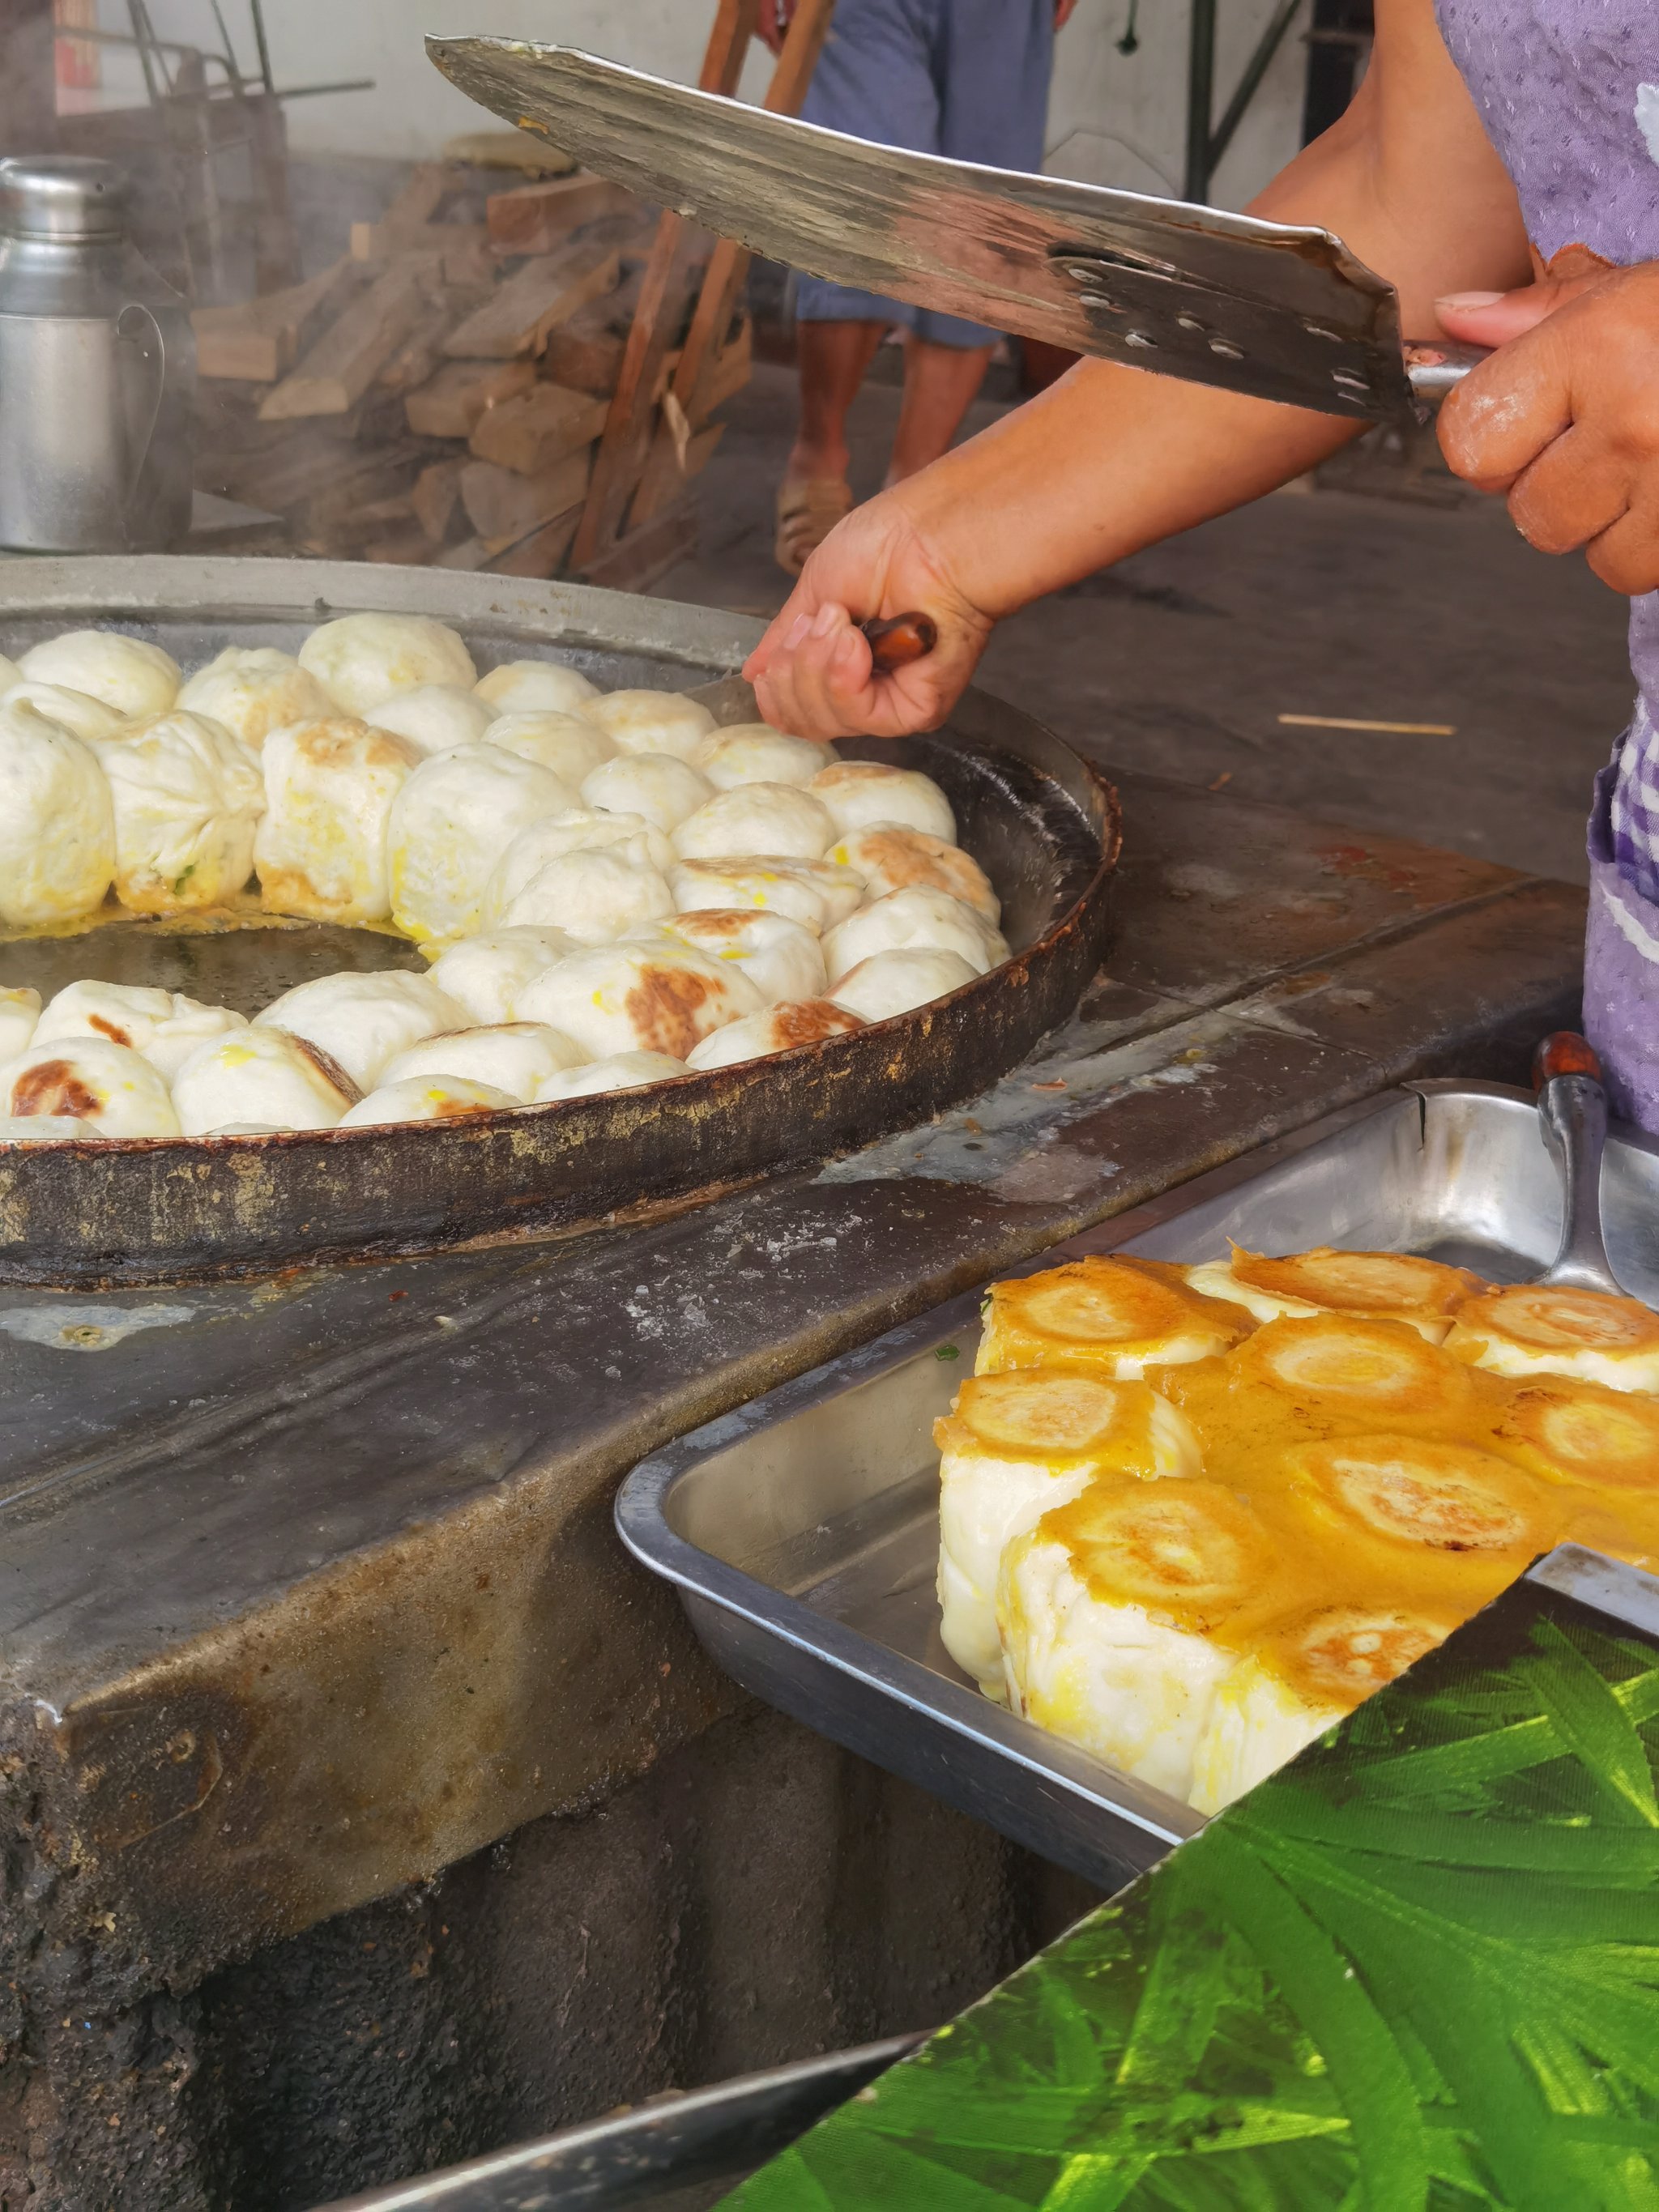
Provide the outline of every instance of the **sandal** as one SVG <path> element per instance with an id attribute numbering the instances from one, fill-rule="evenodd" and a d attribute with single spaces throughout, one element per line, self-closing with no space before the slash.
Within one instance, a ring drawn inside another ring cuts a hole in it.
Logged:
<path id="1" fill-rule="evenodd" d="M 854 505 L 850 485 L 843 479 L 787 479 L 780 487 L 777 496 L 775 556 L 780 566 L 793 575 L 799 575 L 810 556 Z"/>

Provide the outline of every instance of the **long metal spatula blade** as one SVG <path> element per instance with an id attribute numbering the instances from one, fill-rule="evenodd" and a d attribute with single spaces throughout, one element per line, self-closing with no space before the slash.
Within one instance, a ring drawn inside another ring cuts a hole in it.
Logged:
<path id="1" fill-rule="evenodd" d="M 556 46 L 483 37 L 428 39 L 430 58 L 463 91 L 504 119 L 539 134 L 592 170 L 769 258 L 806 272 L 1142 368 L 1348 417 L 1404 416 L 1413 404 L 1402 356 L 1395 294 L 1329 234 L 1057 179 L 1018 174 L 878 146 Z"/>

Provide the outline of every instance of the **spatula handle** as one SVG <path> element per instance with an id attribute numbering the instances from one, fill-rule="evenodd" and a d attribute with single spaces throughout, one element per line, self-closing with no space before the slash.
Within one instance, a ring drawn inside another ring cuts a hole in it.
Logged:
<path id="1" fill-rule="evenodd" d="M 1407 341 L 1402 349 L 1412 392 L 1420 404 L 1432 411 L 1472 369 L 1489 357 L 1490 349 L 1448 339 Z"/>
<path id="2" fill-rule="evenodd" d="M 886 676 L 932 653 L 938 642 L 937 627 L 931 617 L 917 611 L 890 617 L 872 617 L 859 625 L 871 648 L 874 672 Z"/>

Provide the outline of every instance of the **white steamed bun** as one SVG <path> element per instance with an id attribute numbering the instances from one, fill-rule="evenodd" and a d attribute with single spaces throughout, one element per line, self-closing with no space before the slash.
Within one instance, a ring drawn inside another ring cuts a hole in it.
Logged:
<path id="1" fill-rule="evenodd" d="M 137 912 L 166 914 L 224 904 L 236 896 L 252 875 L 256 825 L 266 805 L 260 758 L 221 724 L 201 714 L 177 708 L 131 724 L 119 736 L 94 746 L 109 783 L 114 817 L 116 893 L 125 906 Z"/>
<path id="2" fill-rule="evenodd" d="M 538 1089 L 535 1102 L 538 1103 L 642 1087 L 689 1073 L 685 1062 L 661 1052 L 641 1050 L 617 1053 L 547 1079 Z"/>
<path id="3" fill-rule="evenodd" d="M 676 851 L 683 860 L 715 860 L 758 855 L 819 860 L 833 838 L 836 827 L 826 810 L 806 791 L 791 784 L 746 783 L 718 793 L 678 825 L 672 835 Z"/>
<path id="4" fill-rule="evenodd" d="M 830 863 L 849 867 L 864 878 L 868 900 L 873 901 L 896 890 L 918 885 L 940 890 L 963 901 L 994 926 L 1000 920 L 1000 902 L 981 866 L 969 854 L 928 834 L 895 823 L 879 823 L 853 831 L 833 844 L 824 856 Z"/>
<path id="5" fill-rule="evenodd" d="M 426 684 L 396 694 L 377 703 L 371 718 L 374 726 L 407 738 L 425 757 L 463 744 L 477 743 L 484 736 L 491 719 L 490 709 L 470 691 L 447 684 Z"/>
<path id="6" fill-rule="evenodd" d="M 126 726 L 126 718 L 100 700 L 55 684 L 21 681 L 11 685 L 0 700 L 0 706 L 25 703 L 87 742 L 117 735 Z"/>
<path id="7" fill-rule="evenodd" d="M 396 1054 L 438 1031 L 467 1027 L 467 1014 L 429 975 L 395 970 L 365 973 L 340 973 L 313 979 L 282 994 L 255 1018 L 254 1027 L 277 1029 L 301 1038 L 327 1055 L 365 1093 L 377 1084 L 387 1062 Z"/>
<path id="8" fill-rule="evenodd" d="M 814 777 L 809 787 L 829 811 L 841 836 L 878 822 L 917 829 L 949 844 L 957 843 L 957 828 L 952 810 L 939 787 L 925 774 L 883 763 L 839 761 Z"/>
<path id="9" fill-rule="evenodd" d="M 178 707 L 216 720 L 244 744 L 258 752 L 270 732 L 297 722 L 329 718 L 334 712 L 332 702 L 319 683 L 289 654 L 272 647 L 240 647 L 232 646 L 188 678 L 178 696 Z"/>
<path id="10" fill-rule="evenodd" d="M 409 777 L 392 805 L 387 836 L 387 855 L 393 918 L 405 933 L 422 942 L 448 943 L 483 927 L 484 896 L 496 862 L 520 832 L 538 820 L 572 807 L 574 794 L 552 773 L 498 747 L 475 742 L 428 759 Z"/>
<path id="11" fill-rule="evenodd" d="M 295 725 L 270 733 L 262 752 L 267 809 L 256 832 L 254 856 L 264 910 L 343 924 L 383 920 L 392 912 L 386 847 L 392 801 L 421 756 L 406 740 L 344 716 Z"/>
<path id="12" fill-rule="evenodd" d="M 29 648 L 18 664 L 22 678 L 84 693 L 100 701 L 124 717 L 135 718 L 161 713 L 174 703 L 180 686 L 180 671 L 169 654 L 157 646 L 114 630 L 85 629 L 67 633 Z"/>
<path id="13" fill-rule="evenodd" d="M 426 684 L 447 684 L 471 690 L 477 673 L 465 644 L 452 628 L 428 617 L 392 613 L 358 613 L 330 621 L 311 632 L 297 655 L 301 666 L 314 678 L 343 714 L 362 717 L 392 695 Z"/>
<path id="14" fill-rule="evenodd" d="M 22 1051 L 29 1042 L 38 1023 L 42 1004 L 40 993 L 30 986 L 0 987 L 0 1067 Z"/>
<path id="15" fill-rule="evenodd" d="M 502 664 L 476 681 L 476 694 L 499 715 L 517 715 L 544 712 L 568 714 L 582 714 L 587 703 L 598 696 L 597 687 L 577 670 L 556 661 L 524 659 Z"/>
<path id="16" fill-rule="evenodd" d="M 615 757 L 615 745 L 594 724 L 577 714 L 547 710 L 511 712 L 490 721 L 483 732 L 484 739 L 551 771 L 575 788 L 596 767 Z"/>
<path id="17" fill-rule="evenodd" d="M 712 787 L 692 766 L 672 755 L 636 753 L 617 757 L 593 769 L 580 785 L 582 804 L 597 810 L 641 816 L 665 833 L 671 832 L 712 797 Z"/>
<path id="18" fill-rule="evenodd" d="M 822 933 L 855 912 L 865 896 L 862 879 L 850 870 L 776 855 L 756 855 L 743 859 L 683 861 L 672 869 L 669 881 L 680 913 L 712 908 L 776 910 Z"/>
<path id="19" fill-rule="evenodd" d="M 748 782 L 767 782 L 806 786 L 816 774 L 836 763 L 836 757 L 830 746 L 784 733 L 763 723 L 721 726 L 704 739 L 695 764 L 714 787 L 724 790 Z"/>
<path id="20" fill-rule="evenodd" d="M 690 947 L 665 939 L 660 945 L 612 944 L 574 955 L 542 973 L 520 993 L 514 1006 L 516 1018 L 545 1023 L 571 1038 L 595 1059 L 631 1050 L 656 1051 L 684 1061 L 701 1039 L 726 1023 L 761 1009 L 759 994 L 743 975 Z"/>
<path id="21" fill-rule="evenodd" d="M 408 1079 L 460 1079 L 489 1085 L 520 1104 L 532 1099 L 541 1081 L 585 1063 L 587 1057 L 574 1042 L 542 1023 L 504 1023 L 439 1034 L 396 1055 L 381 1073 L 380 1089 Z"/>
<path id="22" fill-rule="evenodd" d="M 629 861 L 619 848 L 574 850 L 544 864 L 513 898 L 502 918 L 508 927 L 551 927 L 563 930 L 583 945 L 599 945 L 627 935 L 673 913 L 673 899 L 665 878 L 654 869 Z"/>
<path id="23" fill-rule="evenodd" d="M 864 1025 L 859 1016 L 847 1009 L 824 1000 L 780 1003 L 721 1027 L 703 1040 L 690 1054 L 689 1065 L 693 1070 L 706 1071 L 776 1054 L 858 1030 Z"/>
<path id="24" fill-rule="evenodd" d="M 471 1118 L 487 1112 L 510 1110 L 524 1102 L 484 1083 L 443 1075 L 411 1077 L 379 1086 L 342 1116 L 338 1127 L 348 1128 L 396 1123 L 436 1121 Z"/>
<path id="25" fill-rule="evenodd" d="M 1008 957 L 1009 949 L 1000 932 L 962 901 L 934 889 L 916 884 L 878 897 L 830 933 L 823 946 L 831 985 L 867 957 L 878 953 L 915 948 L 945 950 L 958 953 L 978 973 L 983 973 Z"/>
<path id="26" fill-rule="evenodd" d="M 635 866 L 651 869 L 665 877 L 674 866 L 674 853 L 665 836 L 641 817 L 576 806 L 544 819 L 519 833 L 496 863 L 485 894 L 484 919 L 489 926 L 499 922 L 520 891 L 550 861 L 577 851 L 610 849 Z"/>
<path id="27" fill-rule="evenodd" d="M 461 940 L 444 951 L 429 971 L 432 980 L 478 1024 L 500 1024 L 510 1021 L 512 1002 L 518 990 L 556 960 L 579 949 L 576 940 L 557 928 L 526 927 L 496 930 Z"/>
<path id="28" fill-rule="evenodd" d="M 27 1048 L 0 1071 L 0 1115 L 63 1115 L 89 1122 L 101 1136 L 115 1138 L 169 1138 L 180 1134 L 180 1125 L 162 1078 L 146 1059 L 129 1048 L 100 1037 L 65 1037 L 41 1042 L 38 1035 Z"/>
<path id="29" fill-rule="evenodd" d="M 665 753 L 694 763 L 700 747 L 715 726 L 714 717 L 703 704 L 679 693 L 637 689 L 619 690 L 595 697 L 586 703 L 581 711 L 609 737 L 621 753 Z"/>
<path id="30" fill-rule="evenodd" d="M 958 953 L 928 947 L 878 952 L 863 961 L 831 987 L 835 1002 L 858 1014 L 866 1022 L 876 1022 L 908 1011 L 948 994 L 974 980 L 977 971 Z"/>
<path id="31" fill-rule="evenodd" d="M 231 1008 L 206 1005 L 160 987 L 125 986 L 89 979 L 75 981 L 58 992 L 46 1006 L 34 1030 L 34 1043 L 98 1036 L 138 1052 L 170 1083 L 186 1060 L 204 1043 L 247 1026 L 246 1018 Z"/>
<path id="32" fill-rule="evenodd" d="M 316 1130 L 333 1127 L 359 1096 L 358 1086 L 327 1054 L 305 1039 L 279 1029 L 255 1024 L 198 1048 L 185 1062 L 173 1082 L 173 1100 L 185 1136 L 228 1133 L 233 1129 Z"/>
<path id="33" fill-rule="evenodd" d="M 115 872 L 114 817 L 108 783 L 90 746 L 25 703 L 0 708 L 0 922 L 23 927 L 74 920 L 100 905 Z"/>
<path id="34" fill-rule="evenodd" d="M 776 911 L 714 909 L 682 913 L 659 926 L 663 932 L 720 961 L 736 965 L 755 986 L 765 1004 L 815 1000 L 828 988 L 823 950 L 815 929 Z"/>

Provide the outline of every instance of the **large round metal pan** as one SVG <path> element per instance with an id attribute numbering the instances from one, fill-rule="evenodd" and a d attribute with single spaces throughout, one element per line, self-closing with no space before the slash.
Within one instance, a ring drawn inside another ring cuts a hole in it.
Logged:
<path id="1" fill-rule="evenodd" d="M 1073 1010 L 1103 955 L 1120 829 L 1115 793 L 1083 761 L 1030 717 L 983 694 L 969 693 L 945 731 L 891 747 L 862 740 L 842 749 L 923 768 L 947 790 L 969 848 L 1001 896 L 1012 958 L 948 998 L 844 1038 L 644 1089 L 445 1123 L 218 1139 L 77 1143 L 0 1150 L 0 1280 L 36 1284 L 119 1284 L 262 1273 L 295 1265 L 428 1251 L 479 1238 L 577 1227 L 652 1201 L 679 1199 L 826 1157 L 921 1120 L 984 1089 Z M 359 609 L 429 614 L 456 625 L 483 665 L 551 649 L 603 685 L 701 690 L 723 723 L 754 718 L 753 696 L 734 676 L 760 625 L 729 614 L 597 590 L 445 572 L 340 563 L 161 557 L 22 561 L 0 569 L 0 649 L 12 655 L 64 628 L 109 623 L 157 641 L 189 665 L 234 641 L 295 647 L 315 623 Z M 253 1012 L 295 981 L 337 969 L 422 965 L 412 945 L 383 933 L 279 923 L 203 933 L 128 921 L 104 922 L 74 936 L 0 941 L 0 980 L 54 989 L 78 975 L 163 984 Z"/>

